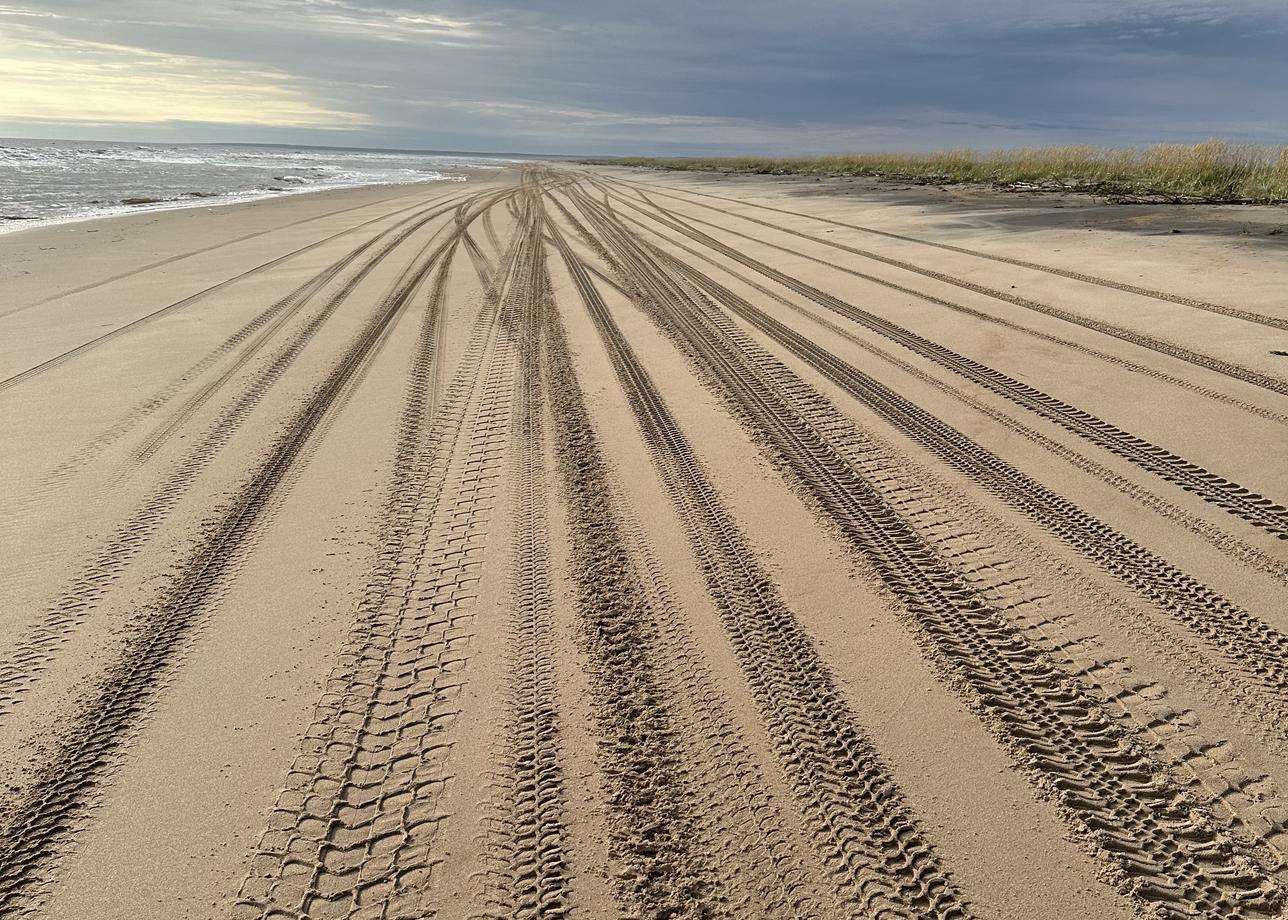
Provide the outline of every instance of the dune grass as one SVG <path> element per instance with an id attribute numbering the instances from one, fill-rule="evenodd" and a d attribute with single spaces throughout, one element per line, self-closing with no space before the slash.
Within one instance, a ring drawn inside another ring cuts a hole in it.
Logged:
<path id="1" fill-rule="evenodd" d="M 795 174 L 830 176 L 880 176 L 945 183 L 985 183 L 1003 186 L 1022 184 L 1070 188 L 1111 195 L 1156 196 L 1181 200 L 1234 201 L 1269 203 L 1288 201 L 1288 146 L 1270 146 L 1211 140 L 1196 144 L 1162 144 L 1140 147 L 1109 148 L 1086 145 L 999 150 L 989 152 L 961 149 L 927 153 L 861 153 L 806 157 L 651 158 L 647 157 L 606 158 L 582 161 L 587 163 L 678 170 L 784 175 Z"/>

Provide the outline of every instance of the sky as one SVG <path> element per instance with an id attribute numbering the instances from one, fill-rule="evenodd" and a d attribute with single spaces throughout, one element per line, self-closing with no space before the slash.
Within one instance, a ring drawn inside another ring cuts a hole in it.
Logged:
<path id="1" fill-rule="evenodd" d="M 0 0 L 0 136 L 153 141 L 254 142 L 569 154 L 776 154 L 1081 143 L 1117 145 L 1221 138 L 1274 143 L 1288 142 L 1288 0 L 631 0 L 23 0 Z"/>

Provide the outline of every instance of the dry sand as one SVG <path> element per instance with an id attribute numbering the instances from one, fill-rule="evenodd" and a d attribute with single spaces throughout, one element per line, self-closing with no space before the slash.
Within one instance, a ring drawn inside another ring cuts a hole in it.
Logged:
<path id="1" fill-rule="evenodd" d="M 1082 199 L 822 182 L 532 167 L 453 184 L 361 189 L 40 228 L 0 236 L 0 546 L 0 916 L 129 920 L 424 917 L 1079 918 L 1281 916 L 1288 877 L 1288 551 L 1288 260 L 1274 209 L 1113 209 Z"/>

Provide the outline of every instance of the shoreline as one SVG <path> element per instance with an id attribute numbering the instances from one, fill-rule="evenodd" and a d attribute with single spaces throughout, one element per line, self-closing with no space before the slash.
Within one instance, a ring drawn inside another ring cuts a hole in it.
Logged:
<path id="1" fill-rule="evenodd" d="M 106 207 L 93 213 L 44 218 L 12 218 L 0 216 L 0 237 L 24 231 L 135 215 L 194 210 L 200 208 L 210 209 L 325 193 L 367 188 L 400 188 L 420 185 L 436 186 L 442 183 L 462 183 L 478 177 L 470 174 L 485 172 L 480 168 L 461 170 L 461 175 L 445 175 L 437 179 L 421 179 L 405 182 L 365 182 L 361 183 L 243 193 L 189 193 L 183 197 L 131 205 L 121 204 Z M 488 175 L 505 168 L 498 167 L 497 170 L 487 170 Z"/>
<path id="2" fill-rule="evenodd" d="M 0 303 L 0 322 L 16 319 L 42 305 L 67 300 L 67 306 L 83 306 L 83 293 L 106 284 L 128 284 L 132 276 L 154 277 L 160 285 L 167 278 L 181 283 L 172 296 L 187 296 L 228 276 L 207 269 L 222 264 L 227 272 L 244 270 L 266 259 L 281 255 L 361 220 L 398 207 L 400 202 L 446 195 L 490 180 L 481 177 L 461 183 L 434 182 L 352 186 L 195 208 L 156 209 L 40 224 L 0 235 L 0 288 L 6 295 Z"/>

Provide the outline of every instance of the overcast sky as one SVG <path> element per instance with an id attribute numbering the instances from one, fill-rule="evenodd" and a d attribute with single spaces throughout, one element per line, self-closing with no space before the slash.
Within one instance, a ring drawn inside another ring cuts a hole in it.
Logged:
<path id="1" fill-rule="evenodd" d="M 1271 142 L 1288 141 L 1288 0 L 744 0 L 531 0 L 524 2 L 409 0 L 0 0 L 0 135 L 131 140 L 257 141 L 554 153 L 808 152 L 1085 142 L 1107 144 L 1200 140 L 1212 136 Z"/>

